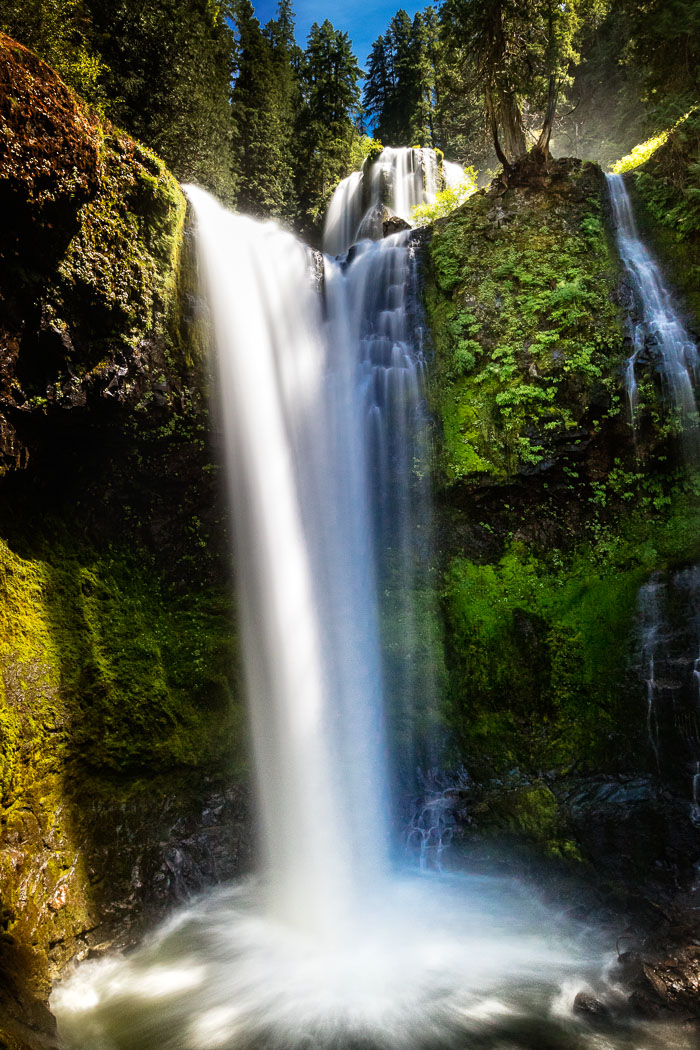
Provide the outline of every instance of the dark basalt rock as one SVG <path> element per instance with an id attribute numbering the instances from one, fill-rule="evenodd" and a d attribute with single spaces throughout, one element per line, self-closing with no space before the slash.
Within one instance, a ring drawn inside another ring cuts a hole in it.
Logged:
<path id="1" fill-rule="evenodd" d="M 383 237 L 385 238 L 397 233 L 412 229 L 411 224 L 398 216 L 391 216 L 383 220 L 382 227 Z"/>
<path id="2" fill-rule="evenodd" d="M 598 1026 L 602 1023 L 607 1026 L 612 1020 L 612 1012 L 608 1006 L 600 1000 L 589 994 L 584 992 L 579 992 L 575 997 L 573 1005 L 573 1009 L 574 1013 L 581 1015 L 594 1025 Z"/>

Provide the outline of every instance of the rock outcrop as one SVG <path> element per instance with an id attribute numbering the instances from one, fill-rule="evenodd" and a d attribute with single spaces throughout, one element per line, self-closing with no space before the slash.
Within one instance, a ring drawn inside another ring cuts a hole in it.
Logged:
<path id="1" fill-rule="evenodd" d="M 6 37 L 0 37 L 0 200 L 5 218 L 0 231 L 0 917 L 0 1030 L 11 1048 L 53 1046 L 52 1022 L 44 1004 L 50 982 L 69 960 L 127 942 L 186 895 L 249 867 L 251 855 L 240 695 L 231 607 L 225 501 L 220 492 L 216 428 L 210 419 L 207 391 L 211 384 L 185 218 L 186 200 L 159 158 L 86 109 L 46 64 Z"/>

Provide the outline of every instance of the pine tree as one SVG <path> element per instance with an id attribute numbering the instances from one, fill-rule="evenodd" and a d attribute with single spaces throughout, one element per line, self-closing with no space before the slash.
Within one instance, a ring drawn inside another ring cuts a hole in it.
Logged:
<path id="1" fill-rule="evenodd" d="M 380 36 L 372 45 L 368 63 L 368 70 L 363 93 L 363 108 L 373 127 L 375 134 L 380 140 L 384 139 L 386 132 L 383 122 L 384 114 L 388 112 L 391 89 L 387 59 L 387 46 L 384 36 Z"/>
<path id="2" fill-rule="evenodd" d="M 347 34 L 336 30 L 328 19 L 320 26 L 315 22 L 311 28 L 301 70 L 303 105 L 297 126 L 297 184 L 300 202 L 302 230 L 312 236 L 332 191 L 340 179 L 348 173 L 353 143 L 358 134 L 354 123 L 360 100 L 359 81 L 362 75 Z"/>
<path id="3" fill-rule="evenodd" d="M 230 199 L 231 194 L 229 98 L 233 41 L 227 19 L 228 7 L 216 0 L 83 0 L 106 68 L 103 81 L 110 102 L 108 113 L 120 125 L 157 151 L 180 179 L 199 182 Z"/>
<path id="4" fill-rule="evenodd" d="M 436 145 L 436 70 L 438 30 L 437 17 L 433 8 L 428 8 L 425 14 L 418 13 L 412 23 L 405 10 L 399 10 L 391 21 L 386 33 L 373 44 L 369 62 L 369 69 L 364 91 L 364 105 L 373 122 L 374 132 L 380 140 L 393 145 Z"/>
<path id="5" fill-rule="evenodd" d="M 250 0 L 233 0 L 233 14 L 236 30 L 235 80 L 231 98 L 231 111 L 233 126 L 233 159 L 237 182 L 237 206 L 240 211 L 256 216 L 280 216 L 285 214 L 289 193 L 288 158 L 285 151 L 285 132 L 282 124 L 278 80 L 273 46 L 257 20 Z"/>
<path id="6" fill-rule="evenodd" d="M 274 84 L 272 90 L 275 111 L 279 120 L 279 148 L 281 155 L 279 174 L 282 202 L 274 214 L 291 222 L 296 218 L 298 207 L 295 184 L 294 158 L 295 148 L 294 142 L 295 128 L 302 106 L 300 76 L 303 54 L 295 39 L 295 20 L 291 0 L 279 0 L 275 19 L 267 23 L 264 31 L 272 49 L 272 65 Z"/>

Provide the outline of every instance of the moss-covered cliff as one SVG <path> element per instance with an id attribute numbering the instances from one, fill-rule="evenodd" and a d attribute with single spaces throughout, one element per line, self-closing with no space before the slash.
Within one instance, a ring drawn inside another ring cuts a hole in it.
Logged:
<path id="1" fill-rule="evenodd" d="M 592 829 L 605 827 L 611 843 L 622 823 L 604 804 L 595 820 L 578 801 L 582 782 L 621 782 L 658 775 L 648 733 L 645 688 L 639 661 L 639 590 L 651 575 L 694 563 L 700 554 L 696 471 L 688 466 L 673 414 L 665 407 L 660 376 L 649 363 L 642 379 L 643 405 L 633 430 L 624 385 L 624 364 L 629 355 L 628 312 L 634 309 L 615 249 L 604 177 L 594 165 L 558 161 L 545 181 L 514 180 L 508 189 L 498 182 L 435 225 L 426 266 L 426 303 L 435 351 L 430 394 L 437 429 L 440 554 L 443 565 L 442 600 L 449 679 L 446 717 L 453 735 L 454 764 L 464 763 L 472 781 L 460 834 L 473 845 L 481 836 L 531 843 L 534 851 L 605 868 L 607 860 Z M 656 817 L 648 822 L 634 878 L 652 880 L 653 864 L 670 849 Z M 679 759 L 673 791 L 690 798 L 690 774 Z M 617 857 L 631 846 L 621 833 L 611 852 Z M 650 788 L 637 817 L 657 794 Z M 693 868 L 686 856 L 684 875 Z"/>
<path id="2" fill-rule="evenodd" d="M 31 998 L 68 959 L 112 940 L 210 879 L 231 874 L 249 858 L 241 712 L 218 451 L 207 402 L 209 365 L 199 343 L 191 252 L 184 231 L 186 200 L 157 156 L 87 111 L 44 63 L 6 37 L 0 37 L 0 203 L 7 219 L 0 233 L 0 835 L 0 970 L 0 1023 L 11 1045 L 40 1045 L 51 1027 Z"/>

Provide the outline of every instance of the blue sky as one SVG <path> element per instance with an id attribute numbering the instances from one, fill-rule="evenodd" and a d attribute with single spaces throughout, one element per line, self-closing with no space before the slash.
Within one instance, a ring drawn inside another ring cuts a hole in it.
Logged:
<path id="1" fill-rule="evenodd" d="M 304 48 L 309 30 L 314 21 L 321 23 L 328 17 L 336 29 L 348 32 L 360 64 L 364 68 L 372 44 L 377 37 L 384 32 L 390 20 L 401 7 L 411 16 L 429 4 L 430 0 L 417 4 L 402 4 L 400 0 L 368 3 L 364 0 L 343 0 L 335 4 L 320 0 L 296 0 L 294 7 L 296 15 L 296 40 Z M 264 24 L 273 17 L 276 9 L 276 0 L 253 0 L 257 18 Z"/>

